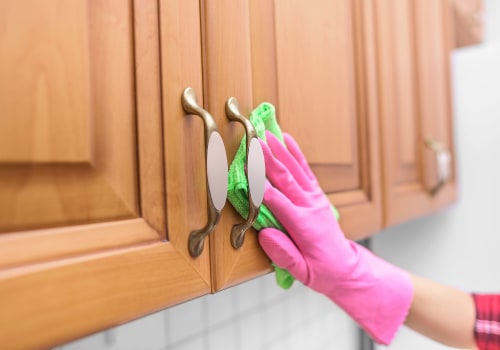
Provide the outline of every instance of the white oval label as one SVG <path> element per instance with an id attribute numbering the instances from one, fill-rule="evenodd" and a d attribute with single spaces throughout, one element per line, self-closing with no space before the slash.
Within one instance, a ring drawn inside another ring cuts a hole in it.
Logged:
<path id="1" fill-rule="evenodd" d="M 212 202 L 218 211 L 222 210 L 226 202 L 228 186 L 228 168 L 226 151 L 224 145 L 221 135 L 215 131 L 211 133 L 208 143 L 207 150 L 207 176 L 210 195 Z"/>
<path id="2" fill-rule="evenodd" d="M 247 172 L 249 187 L 249 192 L 250 192 L 253 204 L 258 208 L 261 204 L 263 199 L 265 186 L 265 163 L 262 148 L 259 142 L 255 137 L 250 142 L 248 154 L 247 165 Z"/>

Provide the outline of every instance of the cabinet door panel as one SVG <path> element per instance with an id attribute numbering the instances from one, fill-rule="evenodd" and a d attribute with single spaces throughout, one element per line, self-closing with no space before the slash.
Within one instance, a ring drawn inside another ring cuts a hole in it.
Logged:
<path id="1" fill-rule="evenodd" d="M 135 133 L 131 27 L 127 7 L 81 1 L 70 2 L 4 1 L 0 7 L 3 29 L 0 35 L 0 107 L 3 116 L 0 121 L 0 232 L 96 222 L 113 219 L 132 218 L 138 214 L 137 191 Z"/>
<path id="2" fill-rule="evenodd" d="M 312 167 L 322 168 L 318 178 L 325 191 L 330 192 L 359 187 L 358 168 L 358 142 L 354 83 L 355 66 L 352 64 L 354 52 L 353 31 L 353 14 L 350 2 L 322 1 L 311 6 L 304 6 L 299 2 L 275 1 L 276 30 L 277 72 L 279 91 L 279 102 L 280 122 L 283 128 L 292 134 L 301 144 L 304 152 Z M 335 168 L 350 168 L 345 177 L 348 181 L 343 183 L 336 181 L 326 182 L 328 177 L 339 178 L 335 173 Z"/>
<path id="3" fill-rule="evenodd" d="M 450 48 L 448 40 L 446 1 L 409 1 L 383 0 L 376 3 L 378 21 L 377 28 L 381 123 L 385 194 L 386 199 L 385 222 L 390 225 L 430 213 L 454 200 L 456 191 L 453 178 L 435 197 L 428 192 L 436 182 L 436 161 L 434 153 L 425 147 L 425 139 L 432 138 L 442 143 L 453 153 L 452 132 L 452 119 L 450 106 L 449 67 L 449 56 Z"/>
<path id="4" fill-rule="evenodd" d="M 307 6 L 300 1 L 274 1 L 275 27 L 276 71 L 279 121 L 284 130 L 291 133 L 301 146 L 324 191 L 331 197 L 333 203 L 339 207 L 345 232 L 351 238 L 366 237 L 380 228 L 380 199 L 378 193 L 377 118 L 376 111 L 372 28 L 373 23 L 372 2 L 323 0 Z"/>

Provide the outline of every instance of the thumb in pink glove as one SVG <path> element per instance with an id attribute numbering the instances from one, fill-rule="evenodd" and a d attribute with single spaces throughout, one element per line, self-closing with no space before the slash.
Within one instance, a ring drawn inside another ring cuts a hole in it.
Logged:
<path id="1" fill-rule="evenodd" d="M 408 273 L 382 260 L 363 247 L 352 241 L 346 239 L 332 211 L 330 203 L 324 194 L 299 147 L 290 135 L 284 134 L 286 148 L 272 133 L 266 132 L 267 143 L 261 142 L 264 153 L 267 176 L 271 183 L 267 184 L 264 197 L 264 203 L 288 232 L 289 236 L 274 228 L 267 228 L 260 231 L 259 242 L 270 259 L 280 267 L 287 269 L 295 278 L 314 290 L 325 295 L 342 308 L 378 343 L 389 344 L 408 313 L 413 297 L 413 286 Z"/>

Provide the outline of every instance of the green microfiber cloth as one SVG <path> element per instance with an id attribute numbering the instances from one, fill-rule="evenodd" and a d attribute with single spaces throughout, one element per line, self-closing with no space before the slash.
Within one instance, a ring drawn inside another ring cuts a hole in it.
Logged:
<path id="1" fill-rule="evenodd" d="M 240 215 L 246 219 L 248 216 L 248 183 L 245 172 L 246 154 L 246 136 L 244 136 L 233 161 L 230 166 L 228 177 L 228 198 L 230 202 Z M 250 114 L 250 121 L 253 125 L 259 138 L 266 141 L 265 131 L 268 130 L 284 143 L 282 132 L 276 120 L 274 106 L 269 103 L 262 103 Z M 264 228 L 271 227 L 276 228 L 286 233 L 284 228 L 265 205 L 261 205 L 259 214 L 253 226 L 258 231 Z M 273 264 L 277 283 L 282 289 L 287 289 L 291 287 L 295 279 L 288 271 Z M 332 205 L 332 209 L 338 220 L 338 212 Z"/>

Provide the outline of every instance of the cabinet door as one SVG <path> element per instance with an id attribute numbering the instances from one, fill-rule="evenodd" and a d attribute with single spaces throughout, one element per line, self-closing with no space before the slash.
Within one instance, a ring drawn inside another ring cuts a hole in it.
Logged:
<path id="1" fill-rule="evenodd" d="M 262 102 L 269 101 L 277 107 L 279 121 L 284 130 L 294 135 L 302 146 L 325 191 L 340 209 L 344 231 L 352 238 L 361 238 L 377 231 L 381 226 L 379 186 L 378 149 L 373 50 L 373 23 L 371 3 L 356 1 L 321 1 L 306 5 L 300 1 L 261 1 L 203 1 L 203 16 L 205 105 L 217 120 L 223 132 L 229 159 L 233 158 L 242 134 L 242 126 L 228 122 L 224 114 L 224 103 L 232 95 L 239 100 L 242 113 L 247 115 Z M 270 270 L 257 242 L 255 232 L 248 233 L 244 246 L 238 251 L 230 246 L 229 235 L 231 226 L 241 220 L 229 206 L 224 212 L 220 223 L 211 239 L 214 290 L 220 289 Z"/>
<path id="2" fill-rule="evenodd" d="M 344 1 L 321 0 L 306 5 L 301 0 L 277 0 L 272 2 L 260 1 L 252 2 L 253 38 L 253 75 L 259 98 L 272 100 L 277 107 L 278 118 L 283 130 L 293 135 L 303 150 L 323 189 L 335 206 L 340 209 L 342 227 L 349 238 L 363 238 L 381 229 L 381 215 L 379 183 L 378 135 L 373 26 L 373 8 L 371 1 Z"/>
<path id="3" fill-rule="evenodd" d="M 377 14 L 377 35 L 378 51 L 381 127 L 382 133 L 383 173 L 385 204 L 385 224 L 390 225 L 430 213 L 454 200 L 456 189 L 453 171 L 451 180 L 434 196 L 428 192 L 436 183 L 436 155 L 424 145 L 427 139 L 435 139 L 447 147 L 453 156 L 452 127 L 452 118 L 450 106 L 450 94 L 449 57 L 450 49 L 447 17 L 448 10 L 446 1 L 435 1 L 383 0 L 376 2 Z"/>
<path id="4" fill-rule="evenodd" d="M 183 120 L 179 99 L 171 106 L 161 104 L 160 72 L 177 71 L 171 81 L 180 85 L 186 78 L 201 86 L 201 64 L 198 3 L 184 1 L 161 3 L 168 27 L 163 33 L 170 41 L 162 43 L 170 52 L 160 70 L 159 29 L 157 1 L 143 0 L 132 4 L 118 0 L 99 2 L 79 0 L 64 2 L 59 1 L 9 0 L 0 4 L 0 258 L 0 344 L 17 348 L 48 348 L 118 324 L 210 291 L 210 278 L 208 252 L 195 262 L 187 256 L 185 236 L 170 227 L 167 235 L 161 110 Z M 198 70 L 176 70 L 187 54 L 180 48 L 184 40 L 199 48 L 190 61 Z M 188 8 L 191 16 L 176 15 Z"/>
<path id="5" fill-rule="evenodd" d="M 138 214 L 134 148 L 134 131 L 130 45 L 126 40 L 117 41 L 117 48 L 109 48 L 108 42 L 115 33 L 110 30 L 103 33 L 99 27 L 88 26 L 92 21 L 103 21 L 96 5 L 88 6 L 84 0 L 58 6 L 54 0 L 42 5 L 31 1 L 22 2 L 6 1 L 1 6 L 3 27 L 1 44 L 0 89 L 2 117 L 0 121 L 0 160 L 1 164 L 0 231 L 5 232 L 132 218 Z M 124 55 L 114 63 L 107 55 Z M 115 78 L 121 75 L 124 81 L 120 85 Z"/>
<path id="6" fill-rule="evenodd" d="M 228 98 L 232 96 L 238 99 L 241 113 L 247 116 L 260 103 L 253 98 L 250 11 L 252 1 L 246 0 L 241 1 L 223 0 L 221 1 L 202 1 L 203 17 L 203 35 L 205 106 L 216 120 L 225 143 L 229 162 L 233 159 L 244 132 L 242 125 L 228 120 L 225 114 L 225 104 Z M 243 221 L 228 202 L 223 211 L 220 222 L 210 237 L 212 262 L 213 286 L 214 290 L 222 289 L 270 271 L 270 264 L 258 244 L 256 232 L 252 229 L 247 232 L 243 246 L 236 251 L 232 246 L 230 240 L 230 234 L 232 226 Z"/>

